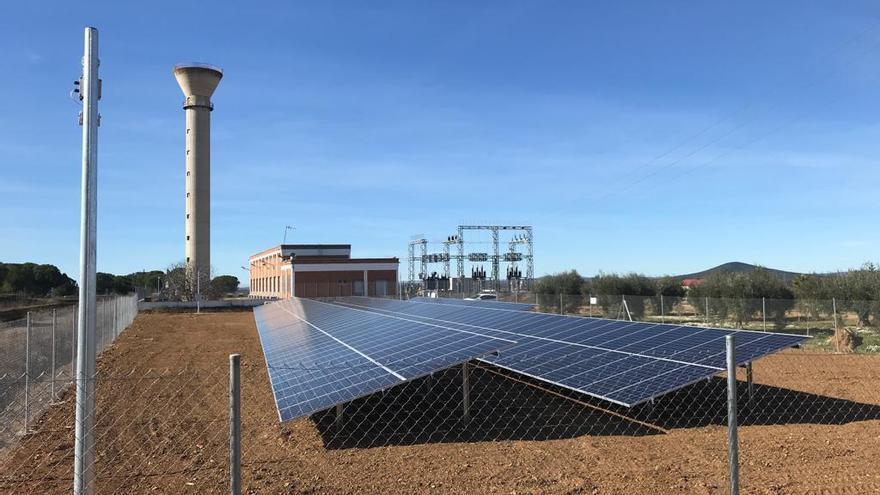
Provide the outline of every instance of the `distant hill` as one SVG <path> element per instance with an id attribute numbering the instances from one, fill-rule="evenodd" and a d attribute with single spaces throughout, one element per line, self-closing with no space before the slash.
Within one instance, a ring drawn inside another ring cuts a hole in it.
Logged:
<path id="1" fill-rule="evenodd" d="M 733 273 L 748 272 L 760 268 L 756 265 L 740 262 L 729 262 L 703 271 L 675 276 L 676 279 L 686 279 L 690 278 L 699 279 L 703 279 L 713 274 L 726 272 Z M 771 273 L 782 279 L 786 282 L 790 282 L 802 274 L 796 272 L 792 272 L 763 267 Z"/>

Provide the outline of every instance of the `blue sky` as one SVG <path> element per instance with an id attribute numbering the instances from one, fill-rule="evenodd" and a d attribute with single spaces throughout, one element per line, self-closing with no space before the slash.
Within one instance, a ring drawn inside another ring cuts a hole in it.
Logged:
<path id="1" fill-rule="evenodd" d="M 405 256 L 409 236 L 421 232 L 434 241 L 453 233 L 459 223 L 530 223 L 534 225 L 537 274 L 573 268 L 590 275 L 599 270 L 682 274 L 736 259 L 794 271 L 826 271 L 877 260 L 880 167 L 880 6 L 873 2 L 567 2 L 210 2 L 211 8 L 194 8 L 190 2 L 31 2 L 5 2 L 0 10 L 3 109 L 0 124 L 0 261 L 53 263 L 77 276 L 81 131 L 75 122 L 79 106 L 67 96 L 80 72 L 83 26 L 99 27 L 103 91 L 99 162 L 99 270 L 120 273 L 164 267 L 183 258 L 184 114 L 171 67 L 180 61 L 200 61 L 222 66 L 226 74 L 214 97 L 212 169 L 212 260 L 218 272 L 239 275 L 248 255 L 280 242 L 285 225 L 295 225 L 292 242 L 352 242 L 355 256 Z"/>

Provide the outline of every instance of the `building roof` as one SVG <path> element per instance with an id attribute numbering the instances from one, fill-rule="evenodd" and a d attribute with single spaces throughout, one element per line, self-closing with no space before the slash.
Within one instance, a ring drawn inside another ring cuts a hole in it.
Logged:
<path id="1" fill-rule="evenodd" d="M 399 264 L 399 258 L 395 257 L 379 258 L 345 258 L 331 257 L 309 256 L 296 257 L 296 264 L 331 264 L 329 263 L 344 264 L 371 263 L 395 263 Z M 282 264 L 291 264 L 291 259 L 287 259 L 282 262 Z"/>
<path id="2" fill-rule="evenodd" d="M 252 259 L 276 252 L 290 251 L 294 250 L 344 250 L 351 251 L 351 244 L 280 244 L 264 250 L 250 256 L 249 259 Z M 339 256 L 337 255 L 329 255 L 332 256 Z"/>

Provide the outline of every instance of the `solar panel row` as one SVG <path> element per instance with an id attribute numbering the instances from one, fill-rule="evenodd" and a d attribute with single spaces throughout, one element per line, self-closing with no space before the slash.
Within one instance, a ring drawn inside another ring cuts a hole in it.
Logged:
<path id="1" fill-rule="evenodd" d="M 498 308 L 362 298 L 346 298 L 335 303 L 382 314 L 404 315 L 408 318 L 515 340 L 518 344 L 497 356 L 484 357 L 484 361 L 507 369 L 625 406 L 632 406 L 717 374 L 725 369 L 725 336 L 736 332 L 736 359 L 738 364 L 744 364 L 771 353 L 800 344 L 806 337 L 798 335 L 743 331 L 578 317 L 520 311 Z"/>
<path id="2" fill-rule="evenodd" d="M 533 304 L 492 300 L 476 300 L 445 298 L 432 298 L 419 296 L 411 299 L 412 301 L 421 302 L 425 302 L 463 306 L 483 307 L 501 309 L 506 309 L 526 311 L 530 311 L 534 308 Z"/>
<path id="3" fill-rule="evenodd" d="M 404 316 L 373 313 L 306 299 L 292 299 L 256 307 L 254 313 L 280 419 L 284 421 L 325 409 L 439 370 L 501 350 L 514 344 L 513 340 Z"/>

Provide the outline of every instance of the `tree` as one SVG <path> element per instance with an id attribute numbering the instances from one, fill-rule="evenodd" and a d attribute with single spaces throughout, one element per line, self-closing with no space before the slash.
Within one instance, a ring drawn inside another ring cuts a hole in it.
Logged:
<path id="1" fill-rule="evenodd" d="M 539 303 L 542 309 L 555 306 L 564 299 L 567 312 L 573 311 L 578 305 L 579 297 L 571 297 L 581 295 L 581 288 L 584 283 L 584 279 L 580 276 L 576 270 L 572 270 L 543 276 L 536 281 L 534 291 L 539 294 Z M 561 294 L 568 297 L 560 297 Z"/>
<path id="2" fill-rule="evenodd" d="M 606 315 L 619 312 L 623 297 L 627 295 L 626 301 L 630 314 L 635 318 L 640 319 L 645 315 L 646 301 L 656 295 L 657 288 L 654 280 L 642 274 L 634 273 L 624 275 L 600 273 L 592 279 L 591 289 L 597 296 L 598 302 Z"/>
<path id="3" fill-rule="evenodd" d="M 657 313 L 666 314 L 670 314 L 674 308 L 686 295 L 686 291 L 679 279 L 667 276 L 661 278 L 656 281 L 655 295 L 652 299 L 652 303 Z M 661 311 L 661 299 L 663 307 Z"/>
<path id="4" fill-rule="evenodd" d="M 240 282 L 237 277 L 229 275 L 222 275 L 212 279 L 209 285 L 209 296 L 213 299 L 219 299 L 226 295 L 235 293 L 238 289 Z"/>
<path id="5" fill-rule="evenodd" d="M 692 288 L 688 296 L 695 308 L 701 308 L 703 298 L 712 298 L 711 311 L 714 317 L 720 320 L 732 315 L 737 327 L 743 327 L 745 323 L 759 314 L 763 307 L 764 298 L 766 298 L 767 316 L 780 328 L 784 328 L 786 312 L 793 307 L 794 294 L 784 281 L 764 268 L 759 267 L 754 270 L 743 272 L 721 272 L 710 275 L 699 285 Z"/>
<path id="6" fill-rule="evenodd" d="M 181 261 L 172 264 L 167 268 L 164 276 L 165 286 L 163 293 L 168 300 L 187 301 L 194 301 L 200 292 L 202 299 L 211 297 L 210 290 L 210 273 L 196 272 L 190 269 L 185 262 Z"/>
<path id="7" fill-rule="evenodd" d="M 817 318 L 822 314 L 831 314 L 833 309 L 832 304 L 832 298 L 835 297 L 833 286 L 839 285 L 839 280 L 840 274 L 825 276 L 820 276 L 816 274 L 807 274 L 799 276 L 793 280 L 792 285 L 798 308 L 803 313 L 812 318 Z"/>
<path id="8" fill-rule="evenodd" d="M 872 314 L 875 319 L 880 315 L 880 307 L 878 307 L 878 299 L 880 299 L 880 270 L 877 265 L 867 262 L 858 270 L 849 270 L 834 293 L 840 294 L 841 298 L 844 302 L 843 306 L 845 310 L 853 311 L 857 314 L 860 326 L 868 326 L 872 325 L 871 318 Z"/>
<path id="9" fill-rule="evenodd" d="M 75 281 L 62 272 L 52 264 L 38 264 L 32 263 L 10 264 L 0 263 L 0 292 L 18 292 L 36 296 L 59 295 L 66 295 L 75 291 L 76 286 Z"/>

